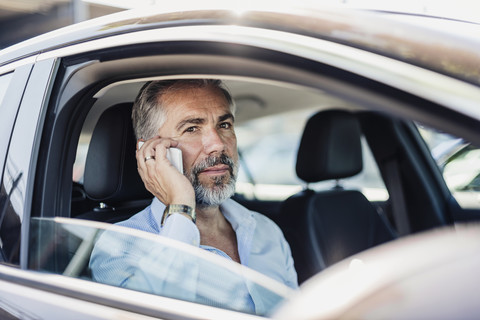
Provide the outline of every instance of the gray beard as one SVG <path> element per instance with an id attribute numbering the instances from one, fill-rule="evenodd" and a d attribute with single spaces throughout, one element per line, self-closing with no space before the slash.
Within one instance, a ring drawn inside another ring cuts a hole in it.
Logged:
<path id="1" fill-rule="evenodd" d="M 224 154 L 217 156 L 210 156 L 194 167 L 191 170 L 187 175 L 194 188 L 196 199 L 196 203 L 198 207 L 209 207 L 218 206 L 235 194 L 235 187 L 238 169 L 237 165 L 231 158 Z M 213 186 L 208 187 L 201 184 L 198 177 L 200 172 L 207 168 L 208 168 L 220 164 L 224 164 L 229 166 L 230 175 L 214 177 L 213 180 Z"/>

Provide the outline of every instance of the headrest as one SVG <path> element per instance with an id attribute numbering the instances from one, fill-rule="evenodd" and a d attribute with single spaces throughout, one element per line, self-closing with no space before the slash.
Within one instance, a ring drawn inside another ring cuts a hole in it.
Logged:
<path id="1" fill-rule="evenodd" d="M 109 203 L 114 203 L 120 201 L 124 201 L 144 199 L 153 197 L 145 188 L 143 183 L 137 171 L 137 167 L 135 155 L 136 141 L 134 136 L 131 118 L 132 103 L 123 103 L 109 108 L 103 112 L 93 132 L 86 159 L 84 177 L 84 187 L 88 197 L 94 200 Z"/>
<path id="2" fill-rule="evenodd" d="M 319 112 L 311 117 L 307 123 L 301 141 L 297 157 L 296 170 L 298 177 L 303 180 L 310 183 L 333 179 L 339 179 L 352 176 L 358 173 L 362 170 L 362 165 L 361 129 L 357 118 L 352 113 L 341 110 L 329 110 Z"/>

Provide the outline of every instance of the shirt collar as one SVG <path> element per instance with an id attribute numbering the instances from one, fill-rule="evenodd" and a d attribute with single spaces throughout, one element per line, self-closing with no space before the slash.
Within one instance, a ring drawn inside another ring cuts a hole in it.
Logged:
<path id="1" fill-rule="evenodd" d="M 254 213 L 244 207 L 238 203 L 231 199 L 227 199 L 220 207 L 221 211 L 234 230 L 236 234 L 240 259 L 242 264 L 248 266 L 248 262 L 251 250 L 256 225 L 256 221 L 254 217 Z"/>
<path id="2" fill-rule="evenodd" d="M 251 224 L 255 222 L 252 212 L 247 209 L 238 203 L 231 199 L 227 200 L 221 204 L 220 209 L 223 214 L 228 221 L 232 226 L 232 228 L 236 231 L 241 228 L 245 226 L 251 226 Z"/>

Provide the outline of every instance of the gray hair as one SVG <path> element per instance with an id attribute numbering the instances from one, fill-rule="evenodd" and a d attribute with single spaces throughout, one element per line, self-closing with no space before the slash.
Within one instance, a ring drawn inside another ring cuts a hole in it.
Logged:
<path id="1" fill-rule="evenodd" d="M 142 87 L 137 96 L 134 103 L 132 113 L 132 121 L 136 139 L 140 139 L 147 140 L 157 135 L 158 130 L 162 127 L 166 120 L 166 111 L 162 104 L 162 98 L 166 93 L 181 89 L 204 88 L 217 88 L 225 97 L 229 105 L 230 112 L 235 115 L 235 104 L 229 91 L 225 85 L 221 80 L 211 79 L 182 79 L 180 80 L 161 80 L 148 82 Z"/>

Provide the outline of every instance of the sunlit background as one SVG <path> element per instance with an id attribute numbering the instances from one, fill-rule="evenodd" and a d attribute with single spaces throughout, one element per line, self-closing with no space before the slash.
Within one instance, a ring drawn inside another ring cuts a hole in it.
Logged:
<path id="1" fill-rule="evenodd" d="M 148 6 L 160 6 L 170 3 L 166 0 L 0 0 L 0 49 L 43 33 L 74 23 L 133 8 Z M 404 0 L 400 1 L 382 0 L 292 0 L 296 5 L 300 2 L 325 3 L 349 7 L 372 8 L 382 10 L 397 11 L 438 16 L 470 21 L 480 22 L 480 1 L 474 0 Z M 264 0 L 263 3 L 270 3 L 274 8 L 281 0 Z M 250 0 L 243 0 L 242 4 L 248 3 Z M 250 1 L 256 3 L 262 0 Z"/>

